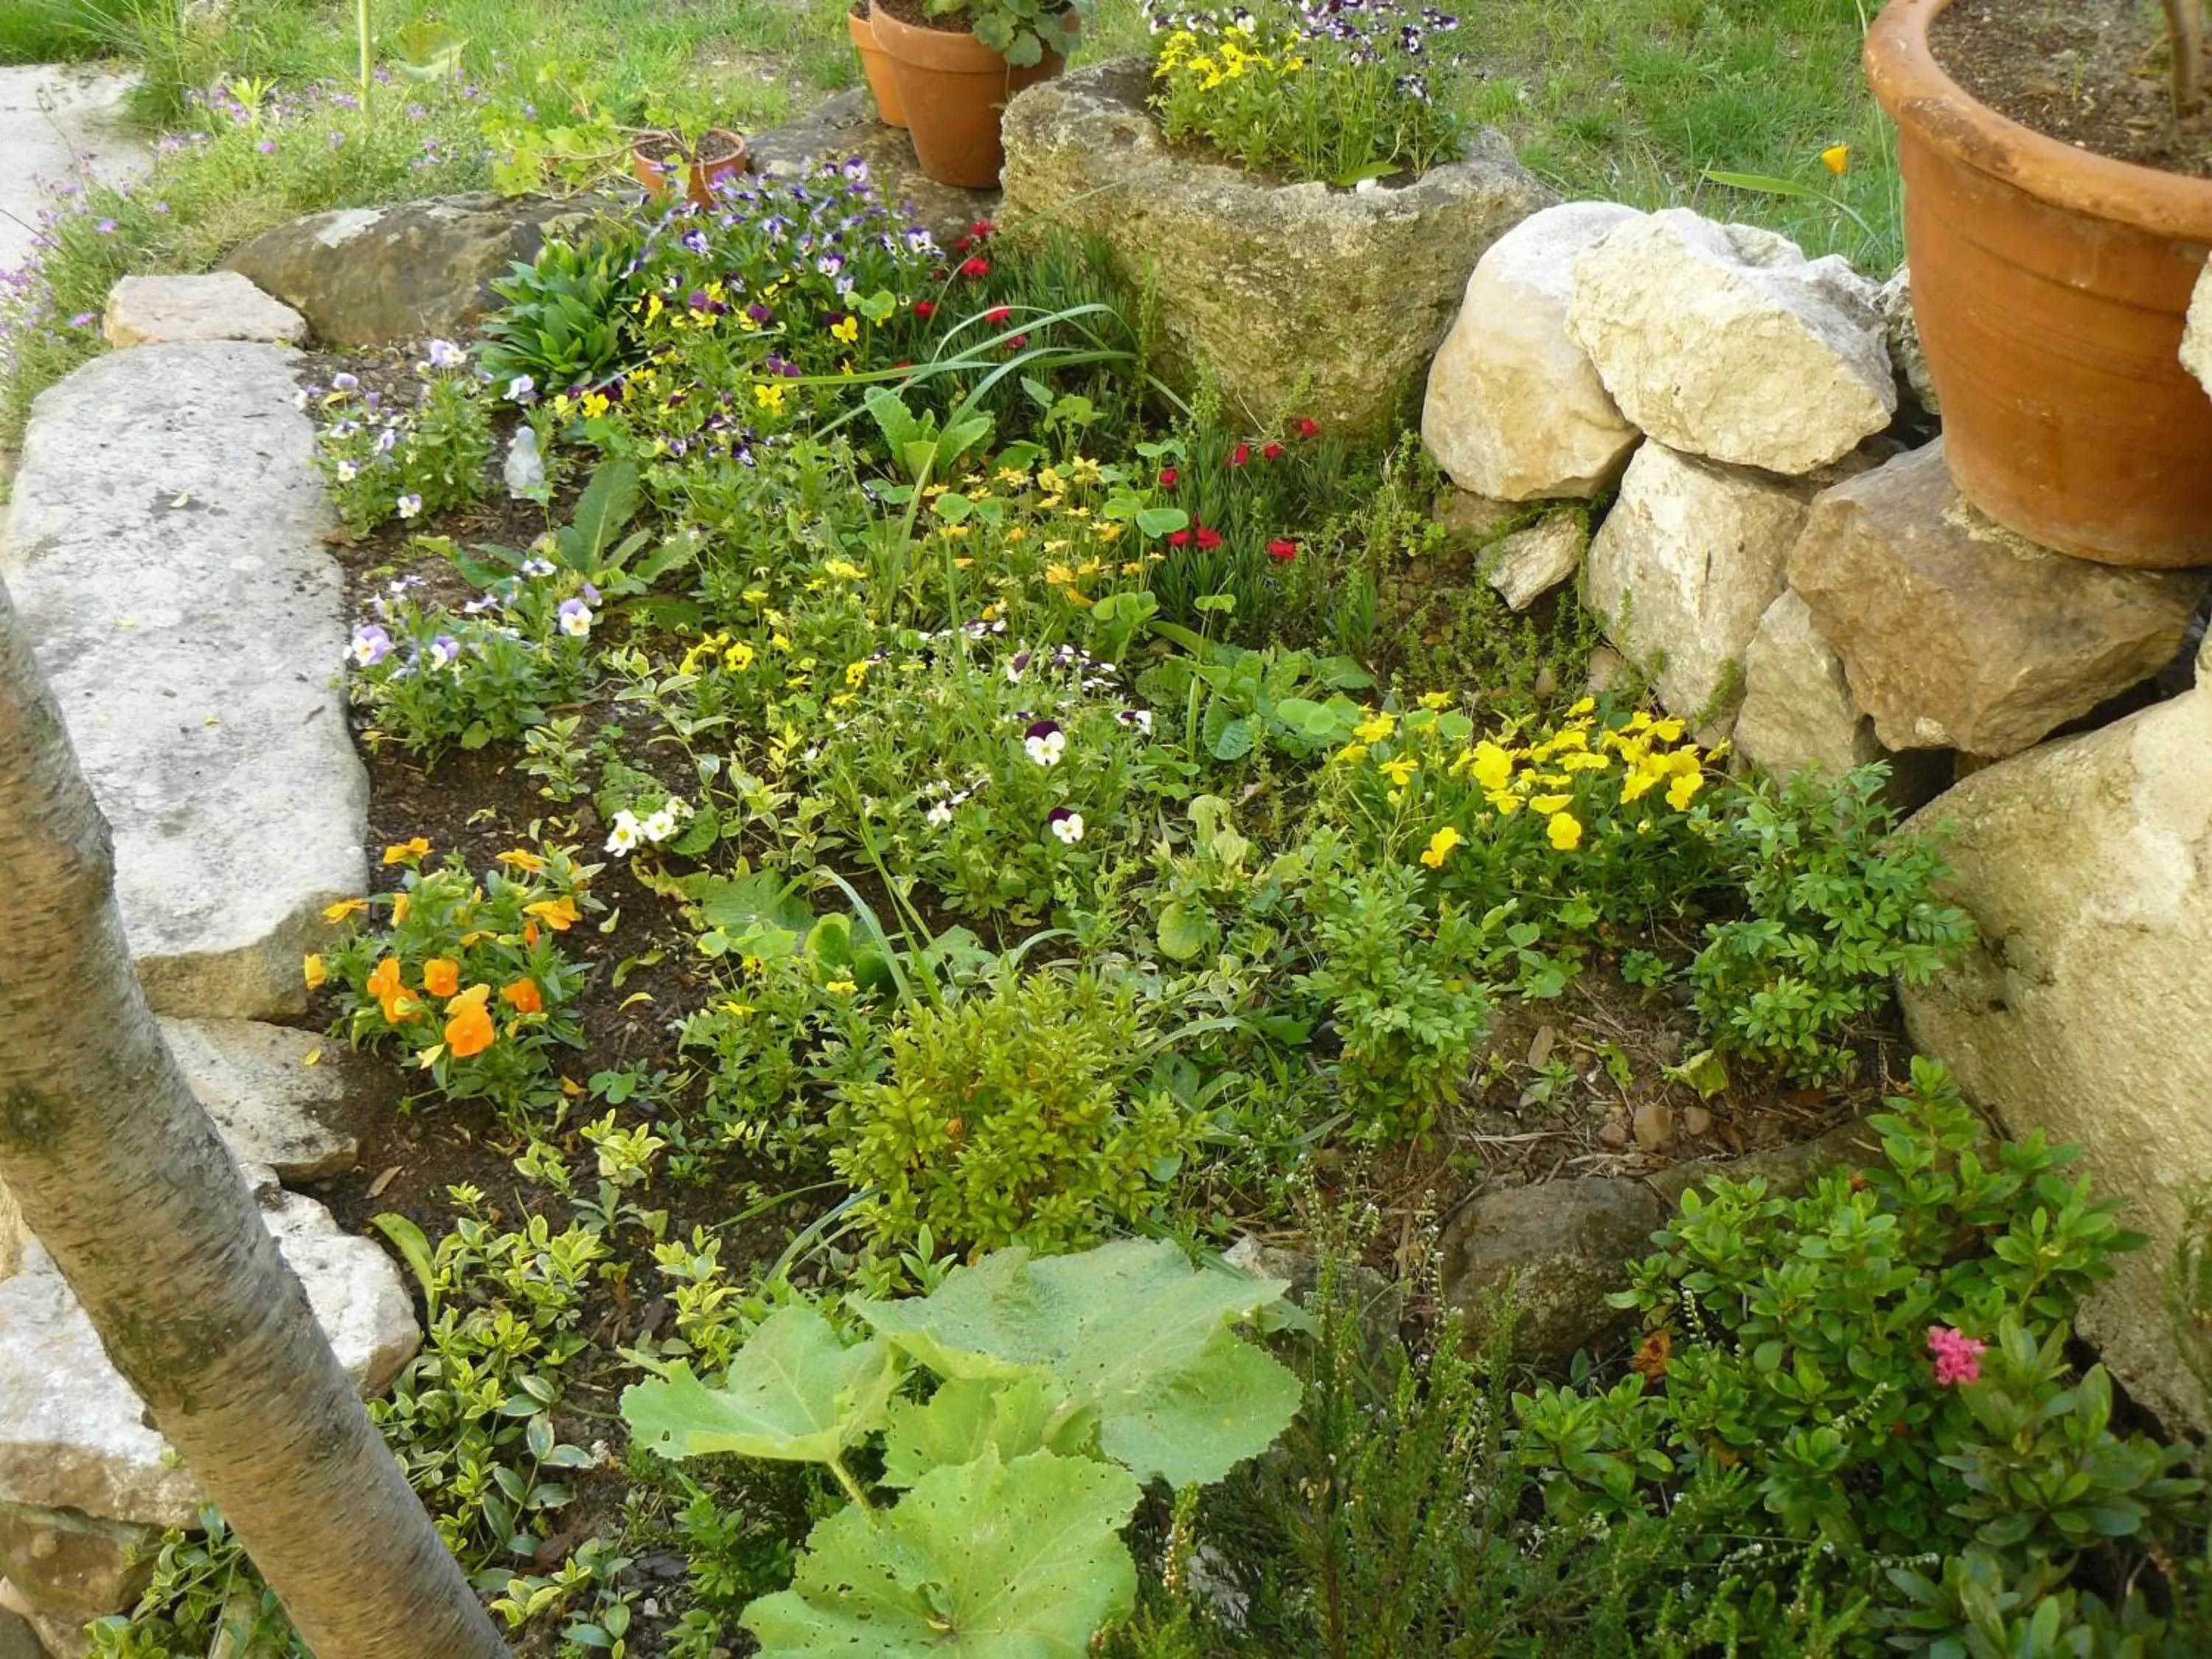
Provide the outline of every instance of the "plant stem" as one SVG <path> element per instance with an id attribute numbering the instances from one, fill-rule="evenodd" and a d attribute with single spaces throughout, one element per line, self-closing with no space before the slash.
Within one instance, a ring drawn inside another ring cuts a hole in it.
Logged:
<path id="1" fill-rule="evenodd" d="M 873 1520 L 876 1511 L 864 1490 L 844 1465 L 840 1455 L 832 1454 L 826 1465 L 841 1486 L 857 1505 Z"/>
<path id="2" fill-rule="evenodd" d="M 2192 114 L 2203 102 L 2203 0 L 2163 0 L 2170 44 L 2172 100 L 2177 115 Z"/>
<path id="3" fill-rule="evenodd" d="M 369 94 L 372 53 L 369 0 L 356 0 L 356 14 L 358 53 L 358 70 L 361 94 L 365 110 Z"/>

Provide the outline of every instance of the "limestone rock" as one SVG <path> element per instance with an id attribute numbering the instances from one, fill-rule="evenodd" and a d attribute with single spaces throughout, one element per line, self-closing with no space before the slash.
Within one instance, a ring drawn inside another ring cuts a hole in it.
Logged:
<path id="1" fill-rule="evenodd" d="M 1457 317 L 1430 368 L 1420 430 L 1431 457 L 1462 489 L 1510 501 L 1591 497 L 1611 486 L 1641 434 L 1622 416 L 1584 350 L 1566 334 L 1577 257 L 1618 227 L 1641 216 L 1626 205 L 1579 201 L 1545 209 L 1504 234 L 1484 254 L 1468 281 Z"/>
<path id="2" fill-rule="evenodd" d="M 102 330 L 108 344 L 118 349 L 199 341 L 233 340 L 297 345 L 306 337 L 306 323 L 298 312 L 264 293 L 249 280 L 232 270 L 198 276 L 125 276 L 109 292 Z"/>
<path id="3" fill-rule="evenodd" d="M 1669 209 L 1621 226 L 1578 258 L 1567 332 L 1587 351 L 1624 416 L 1650 436 L 1678 450 L 1794 477 L 1837 461 L 1891 421 L 1897 398 L 1874 289 L 1835 255 L 1809 262 L 1789 240 L 1750 226 L 1717 224 L 1686 209 Z"/>
<path id="4" fill-rule="evenodd" d="M 289 349 L 261 343 L 203 343 L 144 347 L 92 361 L 36 400 L 0 552 L 0 565 L 61 708 L 75 750 L 114 835 L 118 897 L 143 987 L 156 1012 L 256 1018 L 304 1008 L 300 957 L 325 934 L 324 906 L 365 890 L 366 777 L 348 733 L 339 669 L 347 636 L 340 569 L 319 539 L 331 520 L 311 464 L 313 427 L 294 404 L 300 358 Z"/>
<path id="5" fill-rule="evenodd" d="M 2212 395 L 2212 264 L 2198 278 L 2189 309 L 2181 348 L 2182 364 L 2207 388 L 2208 395 Z"/>
<path id="6" fill-rule="evenodd" d="M 2041 1129 L 2052 1141 L 2081 1146 L 2100 1194 L 2124 1200 L 2122 1224 L 2152 1235 L 2149 1248 L 2113 1257 L 2115 1276 L 2084 1304 L 2081 1328 L 2131 1392 L 2161 1413 L 2171 1428 L 2212 1424 L 2161 1304 L 2161 1283 L 2182 1231 L 2185 1192 L 2212 1178 L 2212 1031 L 2203 991 L 2212 940 L 2212 675 L 2202 675 L 2197 690 L 2090 732 L 2037 747 L 1973 773 L 1913 822 L 1945 830 L 1944 855 L 1954 872 L 1948 895 L 1972 915 L 1980 940 L 1924 988 L 1900 988 L 1913 1042 L 1947 1064 L 1963 1089 L 2017 1135 Z"/>
<path id="7" fill-rule="evenodd" d="M 1650 441 L 1631 460 L 1617 501 L 1592 543 L 1584 568 L 1584 601 L 1607 621 L 1607 635 L 1628 659 L 1650 673 L 1664 707 L 1685 719 L 1705 719 L 1701 741 L 1724 736 L 1735 710 L 1729 688 L 1742 684 L 1742 659 L 1766 611 L 1784 589 L 1788 556 L 1805 520 L 1811 489 L 1803 484 L 1714 465 Z"/>
<path id="8" fill-rule="evenodd" d="M 1911 298 L 1909 266 L 1901 266 L 1878 291 L 1876 301 L 1882 320 L 1886 345 L 1894 370 L 1920 406 L 1931 416 L 1940 415 L 1940 399 L 1929 368 Z"/>
<path id="9" fill-rule="evenodd" d="M 1345 192 L 1315 183 L 1279 185 L 1187 149 L 1170 150 L 1146 105 L 1149 80 L 1143 61 L 1124 58 L 1091 66 L 1021 92 L 1003 117 L 1005 216 L 1009 222 L 1047 217 L 1067 232 L 1103 237 L 1123 279 L 1154 285 L 1166 351 L 1176 367 L 1209 366 L 1237 418 L 1261 425 L 1285 414 L 1314 417 L 1332 433 L 1352 439 L 1391 428 L 1413 397 L 1477 262 L 1498 235 L 1545 204 L 1545 192 L 1494 132 L 1475 133 L 1468 159 L 1433 168 L 1410 185 Z"/>
<path id="10" fill-rule="evenodd" d="M 44 1617 L 65 1620 L 76 1627 L 131 1607 L 150 1578 L 153 1553 L 161 1536 L 158 1528 L 96 1518 L 75 1510 L 0 1502 L 0 1568 L 21 1602 Z"/>
<path id="11" fill-rule="evenodd" d="M 2130 570 L 2064 556 L 2001 528 L 1968 505 L 1950 483 L 1939 441 L 1824 493 L 1816 503 L 1790 562 L 1790 584 L 1806 599 L 1816 627 L 1839 654 L 1857 703 L 1872 716 L 1879 740 L 1893 749 L 1955 748 L 1980 757 L 2015 752 L 2164 668 L 2177 653 L 2206 579 L 2202 574 Z"/>
<path id="12" fill-rule="evenodd" d="M 1528 510 L 1518 504 L 1497 500 L 1454 487 L 1441 492 L 1431 514 L 1449 536 L 1468 544 L 1488 544 Z"/>
<path id="13" fill-rule="evenodd" d="M 47 190 L 90 175 L 104 185 L 125 185 L 148 173 L 154 157 L 145 135 L 131 118 L 127 101 L 143 81 L 140 74 L 105 64 L 0 64 L 0 277 L 12 274 L 37 254 L 40 213 L 50 204 Z M 33 16 L 9 0 L 9 15 Z"/>
<path id="14" fill-rule="evenodd" d="M 162 1528 L 195 1525 L 201 1494 L 189 1471 L 169 1462 L 165 1440 L 146 1423 L 138 1397 L 107 1363 L 96 1334 L 50 1258 L 33 1243 L 23 1271 L 0 1284 L 0 1503 L 78 1511 L 88 1516 Z M 326 1209 L 310 1200 L 276 1190 L 271 1181 L 261 1192 L 264 1222 L 304 1285 L 318 1318 L 349 1376 L 368 1395 L 386 1388 L 421 1340 L 408 1292 L 396 1266 L 373 1242 L 342 1232 Z"/>
<path id="15" fill-rule="evenodd" d="M 1559 512 L 1503 538 L 1490 551 L 1484 560 L 1485 577 L 1513 611 L 1524 611 L 1540 598 L 1570 580 L 1579 568 L 1589 540 L 1581 519 L 1573 512 Z"/>
<path id="16" fill-rule="evenodd" d="M 316 214 L 274 228 L 235 249 L 225 264 L 303 315 L 317 337 L 327 345 L 351 345 L 436 335 L 459 335 L 499 303 L 486 284 L 507 274 L 512 263 L 532 261 L 548 237 L 582 225 L 610 204 L 588 198 L 580 203 L 541 198 L 510 198 L 483 191 L 375 208 L 343 209 Z"/>
<path id="17" fill-rule="evenodd" d="M 1851 693 L 1840 660 L 1815 629 L 1805 602 L 1795 591 L 1786 591 L 1770 605 L 1745 654 L 1745 697 L 1734 734 L 1735 746 L 1747 760 L 1780 779 L 1808 769 L 1832 777 L 1881 757 L 1884 752 Z"/>
<path id="18" fill-rule="evenodd" d="M 909 222 L 927 226 L 942 246 L 949 246 L 978 221 L 996 218 L 1000 193 L 994 190 L 971 190 L 936 183 L 921 172 L 905 131 L 884 125 L 876 118 L 865 90 L 855 88 L 833 96 L 793 124 L 747 137 L 753 171 L 772 179 L 799 179 L 821 161 L 859 157 L 868 164 L 871 179 L 888 204 L 908 214 Z"/>
<path id="19" fill-rule="evenodd" d="M 1663 1223 L 1664 1209 L 1658 1197 L 1638 1181 L 1583 1176 L 1478 1194 L 1449 1223 L 1443 1241 L 1443 1294 L 1467 1316 L 1469 1344 L 1480 1346 L 1492 1328 L 1487 1298 L 1511 1294 L 1517 1311 L 1515 1352 L 1539 1366 L 1560 1364 L 1620 1327 L 1626 1316 L 1607 1304 L 1607 1295 L 1626 1285 L 1628 1264 L 1650 1251 L 1650 1234 Z"/>
<path id="20" fill-rule="evenodd" d="M 162 1034 L 195 1096 L 239 1160 L 269 1166 L 283 1180 L 313 1182 L 350 1171 L 358 1163 L 359 1138 L 343 1124 L 347 1114 L 344 1057 L 317 1054 L 326 1046 L 311 1033 L 251 1021 L 162 1019 Z"/>

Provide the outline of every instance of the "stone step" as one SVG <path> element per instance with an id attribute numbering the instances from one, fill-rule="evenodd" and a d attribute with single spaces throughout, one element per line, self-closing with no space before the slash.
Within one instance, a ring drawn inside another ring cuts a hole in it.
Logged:
<path id="1" fill-rule="evenodd" d="M 312 468 L 313 426 L 295 404 L 299 356 L 276 344 L 208 342 L 148 345 L 96 359 L 39 397 L 0 548 L 0 568 L 62 708 L 76 753 L 114 833 L 118 897 L 145 992 L 156 1012 L 189 1018 L 265 1018 L 305 1007 L 300 962 L 325 931 L 323 907 L 366 890 L 367 777 L 348 734 L 341 667 L 346 637 L 340 570 L 319 538 L 331 524 L 325 495 Z"/>
<path id="2" fill-rule="evenodd" d="M 242 1164 L 266 1165 L 283 1182 L 325 1180 L 356 1169 L 359 1156 L 359 1138 L 345 1123 L 349 1113 L 347 1081 L 351 1055 L 331 1052 L 322 1039 L 309 1032 L 244 1020 L 163 1020 L 159 1024 L 193 1093 Z"/>

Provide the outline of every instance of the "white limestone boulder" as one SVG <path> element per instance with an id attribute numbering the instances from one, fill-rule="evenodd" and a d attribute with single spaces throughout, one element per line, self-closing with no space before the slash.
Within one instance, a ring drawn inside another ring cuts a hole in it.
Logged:
<path id="1" fill-rule="evenodd" d="M 2187 317 L 2181 349 L 2182 364 L 2206 387 L 2208 395 L 2212 397 L 2212 265 L 2198 277 Z"/>
<path id="2" fill-rule="evenodd" d="M 1891 421 L 1897 397 L 1875 289 L 1836 256 L 1809 261 L 1788 239 L 1751 226 L 1718 224 L 1686 210 L 1671 209 L 1622 225 L 1578 258 L 1566 331 L 1587 352 L 1622 415 L 1651 437 L 1684 453 L 1796 477 L 1835 462 Z"/>
<path id="3" fill-rule="evenodd" d="M 1630 662 L 1646 673 L 1668 710 L 1698 724 L 1701 742 L 1727 735 L 1741 696 L 1744 657 L 1765 614 L 1784 587 L 1788 557 L 1805 520 L 1812 489 L 1799 483 L 1717 465 L 1647 441 L 1630 462 L 1619 497 L 1592 542 L 1583 570 L 1583 601 L 1605 620 L 1607 635 Z"/>
<path id="4" fill-rule="evenodd" d="M 2114 1256 L 2115 1276 L 2085 1303 L 2080 1326 L 2118 1378 L 2174 1429 L 2212 1424 L 2163 1299 L 2163 1283 L 2182 1234 L 2188 1192 L 2212 1179 L 2212 1030 L 2204 988 L 2212 942 L 2212 665 L 2201 658 L 2196 689 L 2091 732 L 2040 745 L 1972 773 L 1912 822 L 1942 832 L 1942 854 L 1954 872 L 1947 894 L 1974 918 L 1979 943 L 1923 988 L 1900 988 L 1914 1044 L 1948 1065 L 1964 1090 L 2018 1136 L 2039 1129 L 2055 1142 L 2081 1146 L 2100 1194 L 2123 1200 L 2122 1224 L 2150 1235 L 2149 1248 Z"/>
<path id="5" fill-rule="evenodd" d="M 300 958 L 325 935 L 323 907 L 366 890 L 367 778 L 347 731 L 341 669 L 347 636 L 340 569 L 319 538 L 331 525 L 325 495 L 312 468 L 313 428 L 295 403 L 298 355 L 276 345 L 226 342 L 149 346 L 96 359 L 40 395 L 33 409 L 0 550 L 0 565 L 114 840 L 118 898 L 143 985 L 157 1013 L 258 1018 L 304 1008 Z"/>
<path id="6" fill-rule="evenodd" d="M 299 345 L 307 335 L 305 320 L 291 307 L 274 299 L 237 272 L 220 271 L 204 275 L 125 276 L 110 291 L 103 319 L 103 335 L 110 345 L 119 349 L 156 344 L 224 340 Z"/>
<path id="7" fill-rule="evenodd" d="M 1468 281 L 1456 319 L 1430 368 L 1421 422 L 1423 441 L 1439 466 L 1463 489 L 1507 501 L 1591 497 L 1611 487 L 1640 436 L 1608 395 L 1586 352 L 1567 333 L 1567 316 L 1578 256 L 1617 228 L 1642 216 L 1634 210 L 1608 202 L 1577 202 L 1543 210 L 1506 233 L 1485 253 Z"/>

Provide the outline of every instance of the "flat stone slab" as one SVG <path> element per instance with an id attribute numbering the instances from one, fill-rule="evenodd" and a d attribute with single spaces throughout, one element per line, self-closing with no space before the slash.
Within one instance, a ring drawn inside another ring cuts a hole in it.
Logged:
<path id="1" fill-rule="evenodd" d="M 136 74 L 111 72 L 90 65 L 0 65 L 0 274 L 18 270 L 33 253 L 40 215 L 49 204 L 48 189 L 87 175 L 115 185 L 142 176 L 151 167 L 151 150 L 125 122 L 124 103 L 140 79 Z"/>
<path id="2" fill-rule="evenodd" d="M 246 1020 L 164 1020 L 160 1023 L 165 1038 L 194 1095 L 240 1162 L 266 1165 L 285 1182 L 322 1180 L 352 1170 L 359 1160 L 359 1139 L 343 1122 L 348 1114 L 345 1057 L 332 1055 L 325 1042 L 312 1033 Z"/>
<path id="3" fill-rule="evenodd" d="M 267 295 L 237 272 L 220 271 L 199 276 L 125 276 L 111 290 L 105 310 L 102 333 L 110 345 L 119 349 L 155 344 L 224 340 L 298 344 L 307 337 L 307 324 L 299 313 Z"/>
<path id="4" fill-rule="evenodd" d="M 56 694 L 78 757 L 114 833 L 118 899 L 148 999 L 156 1012 L 191 1017 L 266 1018 L 305 1008 L 301 958 L 326 932 L 323 907 L 366 890 L 367 777 L 347 732 L 341 669 L 347 635 L 340 569 L 319 539 L 331 524 L 324 489 L 311 469 L 312 426 L 295 404 L 298 355 L 270 343 L 204 343 L 146 347 L 97 359 L 42 394 L 35 404 L 0 551 L 0 567 Z"/>
<path id="5" fill-rule="evenodd" d="M 162 1437 L 145 1423 L 141 1401 L 108 1363 L 92 1325 L 52 1261 L 34 1242 L 21 1273 L 0 1283 L 0 1503 L 76 1510 L 90 1516 L 164 1527 L 194 1527 L 203 1495 L 190 1472 L 173 1460 Z M 374 1242 L 343 1233 L 324 1206 L 277 1188 L 266 1171 L 252 1171 L 269 1229 L 307 1290 L 311 1304 L 343 1369 L 366 1395 L 382 1392 L 412 1356 L 421 1340 L 412 1304 L 398 1267 Z"/>

